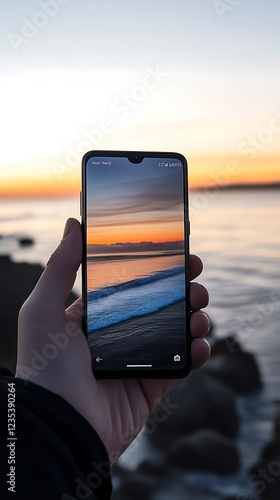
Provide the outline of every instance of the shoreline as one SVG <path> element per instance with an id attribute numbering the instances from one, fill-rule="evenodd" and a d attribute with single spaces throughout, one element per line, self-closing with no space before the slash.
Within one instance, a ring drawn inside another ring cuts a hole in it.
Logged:
<path id="1" fill-rule="evenodd" d="M 185 330 L 185 317 L 184 313 L 185 305 L 185 301 L 181 300 L 172 305 L 163 308 L 156 312 L 133 318 L 96 330 L 91 331 L 88 335 L 88 341 L 93 359 L 96 356 L 104 356 L 104 362 L 103 367 L 106 368 L 106 360 L 112 355 L 115 369 L 121 369 L 126 362 L 133 362 L 136 358 L 140 359 L 141 363 L 154 363 L 156 360 L 156 367 L 160 369 L 166 368 L 166 363 L 170 363 L 175 354 L 182 354 L 182 337 L 180 331 Z M 143 354 L 143 344 L 146 350 Z M 106 352 L 106 356 L 102 354 Z"/>

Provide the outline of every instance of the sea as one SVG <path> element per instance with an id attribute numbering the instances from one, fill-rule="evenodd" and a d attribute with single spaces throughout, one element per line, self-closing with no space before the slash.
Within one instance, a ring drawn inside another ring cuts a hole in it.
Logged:
<path id="1" fill-rule="evenodd" d="M 87 259 L 87 278 L 88 288 L 86 308 L 87 312 L 88 340 L 92 354 L 93 365 L 95 370 L 126 370 L 133 371 L 141 365 L 141 369 L 164 370 L 182 369 L 186 363 L 186 341 L 185 272 L 185 256 L 183 250 L 157 250 L 152 251 L 114 252 L 106 254 L 89 255 Z M 174 357 L 180 354 L 178 362 L 174 363 Z M 95 360 L 102 357 L 102 363 Z"/>
<path id="2" fill-rule="evenodd" d="M 242 457 L 243 472 L 235 476 L 223 478 L 208 474 L 186 474 L 183 483 L 176 486 L 176 494 L 165 488 L 157 499 L 162 500 L 188 498 L 197 499 L 216 500 L 231 496 L 238 500 L 253 499 L 245 471 L 257 461 L 261 449 L 273 436 L 273 419 L 280 410 L 280 219 L 280 189 L 259 189 L 207 190 L 193 191 L 190 195 L 190 213 L 191 227 L 190 242 L 191 252 L 200 256 L 204 264 L 204 271 L 196 280 L 209 288 L 210 301 L 207 311 L 213 323 L 215 337 L 220 338 L 233 333 L 245 349 L 254 354 L 258 362 L 264 383 L 263 389 L 259 393 L 236 398 L 242 423 L 237 443 Z M 10 255 L 14 261 L 45 264 L 61 239 L 65 222 L 68 217 L 79 217 L 79 196 L 71 198 L 47 199 L 0 199 L 0 253 Z M 120 462 L 133 469 L 145 456 L 147 450 L 140 433 L 140 445 L 133 443 L 123 455 Z M 34 245 L 22 247 L 17 243 L 17 237 L 33 237 Z M 79 271 L 74 290 L 81 294 L 81 274 Z"/>
<path id="3" fill-rule="evenodd" d="M 120 254 L 102 255 L 88 258 L 87 269 L 88 282 L 95 282 L 94 289 L 89 288 L 87 296 L 89 332 L 95 330 L 119 323 L 128 319 L 138 317 L 152 313 L 184 299 L 185 295 L 185 278 L 184 255 L 170 252 L 134 252 L 130 254 Z M 105 277 L 110 276 L 109 282 Z"/>

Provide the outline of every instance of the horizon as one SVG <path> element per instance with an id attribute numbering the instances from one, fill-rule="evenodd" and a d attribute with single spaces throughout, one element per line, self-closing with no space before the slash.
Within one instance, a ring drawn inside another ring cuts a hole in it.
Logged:
<path id="1" fill-rule="evenodd" d="M 238 190 L 242 190 L 246 189 L 250 190 L 269 189 L 280 189 L 280 180 L 273 180 L 269 182 L 253 182 L 235 183 L 215 184 L 215 183 L 203 185 L 193 186 L 189 186 L 188 189 L 189 193 L 206 190 L 213 190 L 217 188 L 222 191 Z M 33 200 L 50 199 L 76 198 L 80 196 L 80 185 L 72 191 L 64 193 L 59 192 L 51 193 L 28 193 L 21 192 L 20 194 L 4 193 L 0 194 L 1 198 L 9 200 L 18 199 L 26 200 L 29 199 Z"/>
<path id="2" fill-rule="evenodd" d="M 116 242 L 112 243 L 96 244 L 92 243 L 87 245 L 87 255 L 105 254 L 109 253 L 110 254 L 126 252 L 154 252 L 176 252 L 180 253 L 184 251 L 185 240 L 177 240 L 173 241 L 167 240 L 163 240 L 161 241 L 137 241 L 133 242 L 129 241 L 125 242 Z"/>

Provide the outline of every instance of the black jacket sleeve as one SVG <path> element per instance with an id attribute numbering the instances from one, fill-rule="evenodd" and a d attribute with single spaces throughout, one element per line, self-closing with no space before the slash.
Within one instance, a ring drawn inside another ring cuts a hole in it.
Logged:
<path id="1" fill-rule="evenodd" d="M 62 398 L 37 385 L 12 376 L 6 370 L 2 370 L 0 381 L 0 499 L 41 500 L 110 500 L 112 489 L 109 459 L 105 448 L 99 436 L 86 420 L 69 404 Z"/>

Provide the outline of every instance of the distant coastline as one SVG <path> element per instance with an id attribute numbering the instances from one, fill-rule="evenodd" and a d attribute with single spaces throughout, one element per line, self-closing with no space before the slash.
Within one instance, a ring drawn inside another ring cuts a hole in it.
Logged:
<path id="1" fill-rule="evenodd" d="M 119 242 L 108 244 L 103 243 L 97 244 L 87 244 L 87 252 L 89 256 L 96 256 L 96 254 L 101 254 L 116 253 L 120 254 L 149 252 L 157 252 L 154 256 L 159 256 L 158 252 L 165 252 L 165 255 L 178 255 L 184 253 L 184 240 L 180 240 L 176 241 L 165 241 L 161 242 L 143 241 L 133 243 L 131 242 Z M 149 257 L 152 255 L 146 255 Z M 139 259 L 141 256 L 139 254 Z"/>
<path id="2" fill-rule="evenodd" d="M 63 190 L 60 194 L 56 193 L 45 193 L 44 195 L 27 192 L 26 193 L 22 192 L 19 196 L 18 192 L 14 193 L 10 192 L 8 193 L 0 190 L 0 197 L 3 202 L 16 200 L 18 201 L 27 202 L 31 199 L 32 201 L 41 203 L 44 201 L 58 201 L 62 199 L 66 199 L 78 201 L 79 197 L 79 187 L 72 193 L 64 193 Z M 235 183 L 226 185 L 218 184 L 219 183 L 214 184 L 202 185 L 198 187 L 193 187 L 189 186 L 189 191 L 193 192 L 212 189 L 216 189 L 228 191 L 231 190 L 259 190 L 263 189 L 272 190 L 280 189 L 280 181 L 275 182 L 267 183 Z M 25 214 L 19 214 L 17 218 L 21 219 L 25 218 Z M 26 214 L 30 217 L 35 217 L 31 214 Z"/>
<path id="3" fill-rule="evenodd" d="M 190 188 L 190 191 L 199 191 L 207 189 L 216 189 L 228 191 L 231 190 L 261 190 L 265 189 L 269 190 L 274 189 L 280 189 L 280 180 L 279 182 L 265 183 L 243 183 L 237 184 L 239 183 L 225 185 L 213 184 L 206 186 L 202 186 L 199 188 Z"/>

